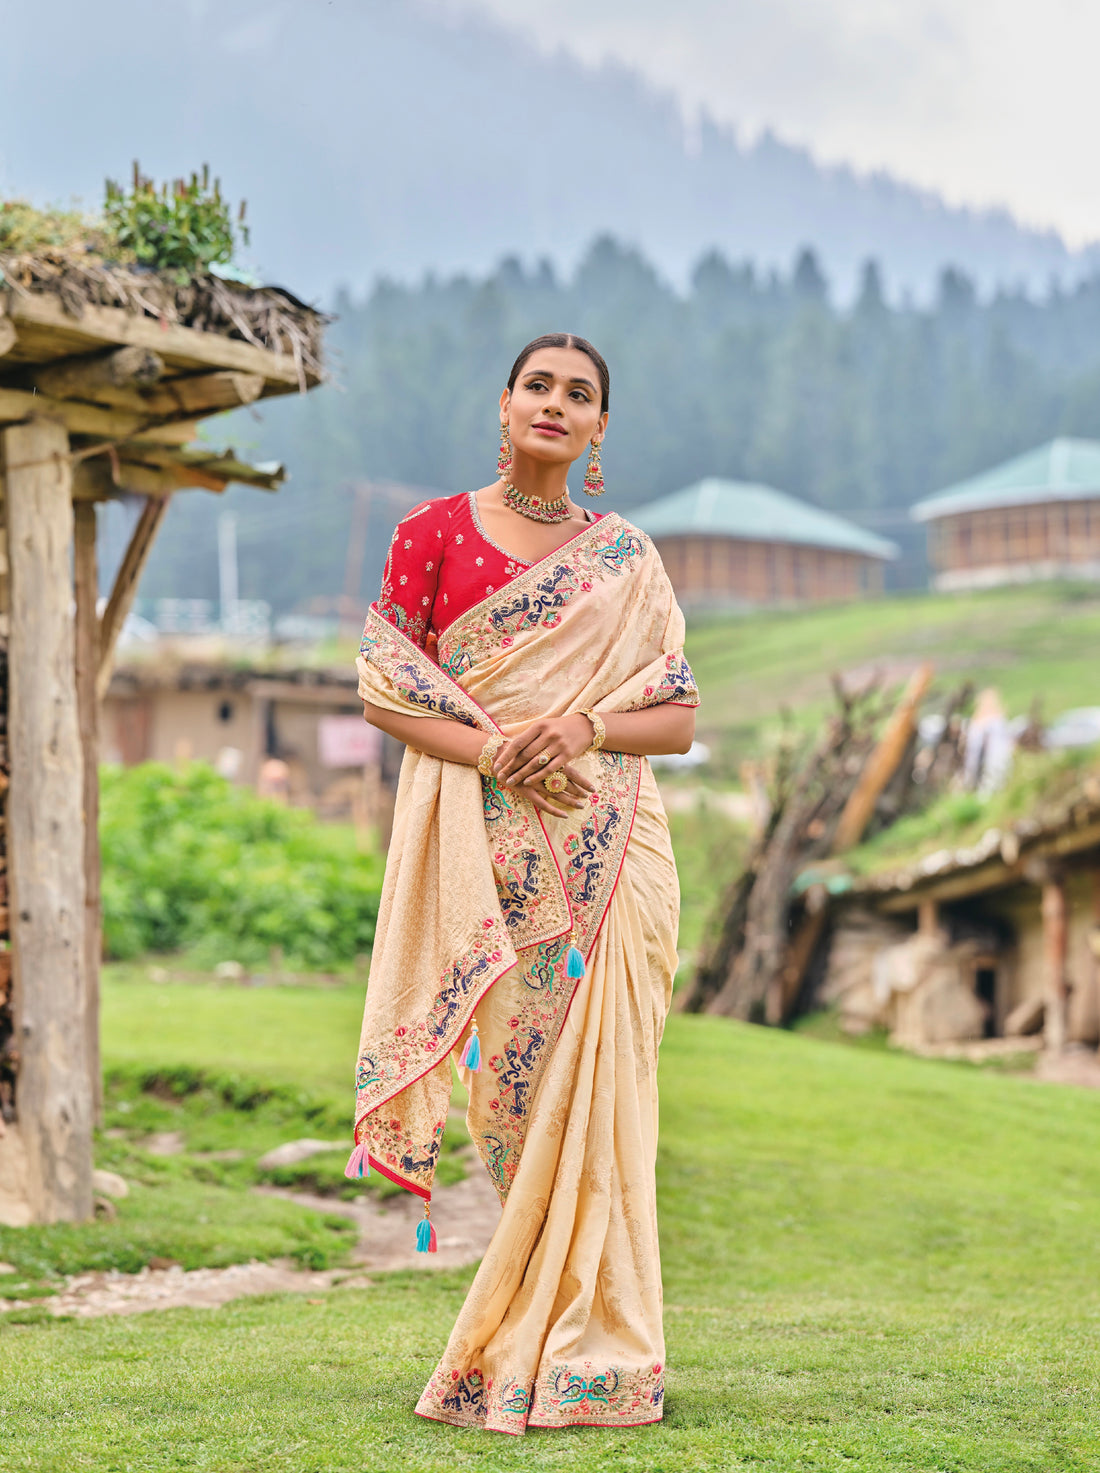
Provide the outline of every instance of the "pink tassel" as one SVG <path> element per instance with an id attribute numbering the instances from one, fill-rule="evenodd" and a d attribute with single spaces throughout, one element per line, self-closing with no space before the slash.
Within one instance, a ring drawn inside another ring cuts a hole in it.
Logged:
<path id="1" fill-rule="evenodd" d="M 346 1178 L 354 1180 L 369 1176 L 369 1169 L 368 1150 L 366 1145 L 358 1145 L 353 1149 L 344 1173 Z"/>

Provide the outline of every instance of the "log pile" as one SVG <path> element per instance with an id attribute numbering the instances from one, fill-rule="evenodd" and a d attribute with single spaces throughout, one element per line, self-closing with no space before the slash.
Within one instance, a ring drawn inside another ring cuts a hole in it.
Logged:
<path id="1" fill-rule="evenodd" d="M 702 1011 L 754 1021 L 781 1024 L 795 1012 L 810 977 L 822 937 L 830 880 L 840 874 L 829 860 L 908 812 L 922 807 L 951 781 L 962 765 L 962 713 L 972 694 L 968 686 L 954 691 L 942 706 L 943 732 L 934 743 L 920 745 L 917 720 L 933 674 L 927 665 L 915 674 L 895 705 L 874 681 L 860 692 L 847 691 L 837 676 L 832 682 L 838 706 L 818 741 L 800 756 L 786 750 L 777 761 L 768 822 L 755 844 L 745 868 L 724 896 L 683 1007 L 687 1011 Z"/>

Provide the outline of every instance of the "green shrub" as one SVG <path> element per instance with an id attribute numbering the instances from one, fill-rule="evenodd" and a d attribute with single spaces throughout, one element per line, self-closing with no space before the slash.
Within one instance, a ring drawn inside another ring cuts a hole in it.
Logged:
<path id="1" fill-rule="evenodd" d="M 101 776 L 104 929 L 108 954 L 121 960 L 145 953 L 191 949 L 197 958 L 211 963 L 231 958 L 249 966 L 267 962 L 272 946 L 279 946 L 289 966 L 316 969 L 345 965 L 372 945 L 381 886 L 382 860 L 359 850 L 350 827 L 321 825 L 309 812 L 287 809 L 226 781 L 203 763 L 179 770 L 160 764 L 104 770 Z"/>
<path id="2" fill-rule="evenodd" d="M 139 264 L 172 273 L 183 279 L 214 266 L 231 263 L 235 247 L 234 225 L 228 203 L 222 197 L 218 179 L 210 186 L 209 167 L 204 166 L 201 176 L 194 172 L 188 180 L 176 179 L 170 187 L 166 184 L 158 191 L 152 180 L 144 177 L 135 161 L 131 188 L 127 191 L 111 180 L 107 181 L 104 215 L 121 251 L 131 256 Z M 238 212 L 237 227 L 244 242 L 248 241 L 243 202 Z"/>

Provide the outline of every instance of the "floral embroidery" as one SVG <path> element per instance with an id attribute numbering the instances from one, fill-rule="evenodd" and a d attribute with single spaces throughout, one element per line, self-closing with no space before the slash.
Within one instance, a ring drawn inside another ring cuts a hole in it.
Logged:
<path id="1" fill-rule="evenodd" d="M 667 702 L 695 706 L 699 705 L 699 694 L 693 673 L 681 650 L 666 656 L 664 673 L 657 685 L 646 685 L 643 697 L 623 709 L 634 710 Z"/>
<path id="2" fill-rule="evenodd" d="M 513 1375 L 501 1377 L 497 1386 L 476 1367 L 465 1371 L 437 1369 L 416 1406 L 420 1414 L 456 1424 L 514 1432 L 529 1427 L 560 1427 L 593 1423 L 612 1426 L 640 1425 L 661 1420 L 664 1394 L 663 1365 L 636 1368 L 586 1362 L 547 1367 L 532 1384 Z"/>
<path id="3" fill-rule="evenodd" d="M 653 545 L 648 538 L 613 512 L 592 523 L 586 531 L 560 549 L 560 559 L 549 565 L 545 560 L 517 573 L 507 592 L 512 595 L 505 604 L 490 609 L 479 604 L 457 618 L 441 635 L 441 658 L 448 659 L 443 650 L 456 642 L 470 650 L 471 665 L 478 663 L 498 647 L 501 635 L 517 636 L 541 628 L 553 628 L 560 620 L 561 610 L 581 591 L 591 591 L 594 576 L 620 577 L 638 559 L 649 555 Z"/>

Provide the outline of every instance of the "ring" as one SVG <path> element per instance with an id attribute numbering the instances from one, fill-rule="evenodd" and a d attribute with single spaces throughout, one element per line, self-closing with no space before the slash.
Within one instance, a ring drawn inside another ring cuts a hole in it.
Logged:
<path id="1" fill-rule="evenodd" d="M 546 766 L 550 761 L 549 754 L 544 751 L 539 754 L 536 760 L 541 767 Z"/>
<path id="2" fill-rule="evenodd" d="M 549 793 L 556 794 L 563 792 L 568 784 L 568 779 L 565 773 L 559 769 L 553 772 L 543 779 L 543 786 Z"/>

